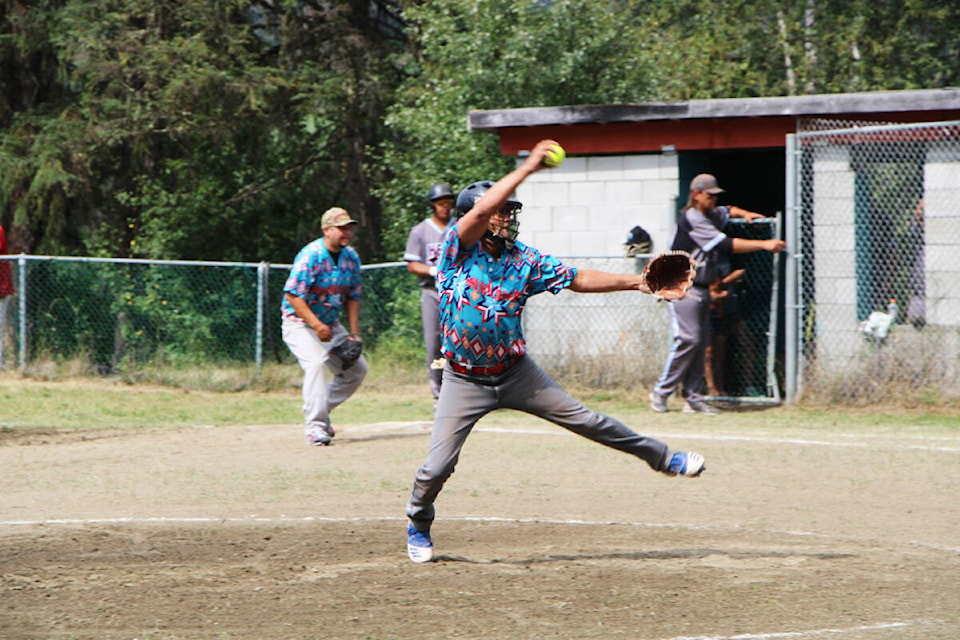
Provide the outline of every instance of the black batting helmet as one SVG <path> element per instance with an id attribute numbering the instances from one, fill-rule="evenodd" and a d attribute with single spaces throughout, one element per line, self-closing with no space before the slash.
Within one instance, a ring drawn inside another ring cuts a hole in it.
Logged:
<path id="1" fill-rule="evenodd" d="M 431 202 L 446 198 L 454 199 L 455 195 L 450 184 L 446 183 L 436 183 L 431 186 L 428 195 L 428 201 Z"/>
<path id="2" fill-rule="evenodd" d="M 472 209 L 477 200 L 495 184 L 491 181 L 481 181 L 470 184 L 461 191 L 456 200 L 455 208 L 461 216 Z M 511 194 L 505 202 L 512 205 L 518 210 L 522 207 L 522 203 L 516 198 L 515 194 Z"/>

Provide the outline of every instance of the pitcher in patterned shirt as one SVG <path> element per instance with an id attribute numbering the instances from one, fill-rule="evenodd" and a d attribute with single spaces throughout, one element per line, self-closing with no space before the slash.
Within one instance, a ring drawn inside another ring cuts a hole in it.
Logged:
<path id="1" fill-rule="evenodd" d="M 591 270 L 578 270 L 517 240 L 519 203 L 513 193 L 530 174 L 545 168 L 541 161 L 555 140 L 540 141 L 520 166 L 497 182 L 476 182 L 459 193 L 456 204 L 459 219 L 447 233 L 438 267 L 437 285 L 440 296 L 440 320 L 445 370 L 426 459 L 416 474 L 407 508 L 408 557 L 415 563 L 434 560 L 434 549 L 430 531 L 435 515 L 434 502 L 456 465 L 464 442 L 478 420 L 495 409 L 513 409 L 535 415 L 598 443 L 636 456 L 654 470 L 670 475 L 698 477 L 705 467 L 703 456 L 690 452 L 673 452 L 666 444 L 639 434 L 616 419 L 588 409 L 563 390 L 527 354 L 520 318 L 527 298 L 546 291 L 555 294 L 566 288 L 582 294 L 632 290 L 645 291 L 639 274 L 614 274 Z"/>

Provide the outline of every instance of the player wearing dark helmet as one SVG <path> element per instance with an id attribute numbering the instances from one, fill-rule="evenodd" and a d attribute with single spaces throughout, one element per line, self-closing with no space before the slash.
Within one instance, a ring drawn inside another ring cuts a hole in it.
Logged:
<path id="1" fill-rule="evenodd" d="M 407 271 L 417 276 L 417 283 L 421 292 L 421 317 L 429 384 L 434 400 L 438 399 L 442 380 L 442 368 L 433 364 L 441 360 L 438 309 L 439 299 L 435 282 L 441 247 L 452 220 L 452 212 L 455 195 L 449 183 L 436 183 L 430 187 L 427 198 L 432 214 L 412 228 L 409 235 L 403 258 L 407 265 Z"/>
<path id="2" fill-rule="evenodd" d="M 505 248 L 513 248 L 519 232 L 519 222 L 518 215 L 522 208 L 522 203 L 516 198 L 515 194 L 510 194 L 501 208 L 491 219 L 491 223 L 485 233 L 484 238 L 497 241 Z M 461 216 L 472 209 L 478 199 L 495 184 L 490 181 L 483 181 L 474 183 L 465 188 L 459 195 L 456 202 L 456 209 Z"/>
<path id="3" fill-rule="evenodd" d="M 601 444 L 635 455 L 655 470 L 671 475 L 698 476 L 705 468 L 703 457 L 695 453 L 673 452 L 664 443 L 637 433 L 616 419 L 588 409 L 564 391 L 527 355 L 520 319 L 527 297 L 547 291 L 555 294 L 567 288 L 580 293 L 645 290 L 639 274 L 617 274 L 573 268 L 517 240 L 517 217 L 523 205 L 512 195 L 526 177 L 543 168 L 542 158 L 555 141 L 545 140 L 537 144 L 524 163 L 497 182 L 475 182 L 463 190 L 456 200 L 460 217 L 446 235 L 438 267 L 442 350 L 446 363 L 426 460 L 416 473 L 407 509 L 408 558 L 417 563 L 435 559 L 430 530 L 435 515 L 434 502 L 457 463 L 465 439 L 480 418 L 498 408 L 513 409 L 536 415 Z"/>

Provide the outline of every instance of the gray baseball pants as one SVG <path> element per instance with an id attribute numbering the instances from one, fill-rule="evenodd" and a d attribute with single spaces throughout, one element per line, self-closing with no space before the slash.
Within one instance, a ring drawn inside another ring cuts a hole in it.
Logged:
<path id="1" fill-rule="evenodd" d="M 490 376 L 456 374 L 448 364 L 444 371 L 443 384 L 437 406 L 428 454 L 415 476 L 410 500 L 406 507 L 406 513 L 418 530 L 428 530 L 435 516 L 434 502 L 448 478 L 453 473 L 465 440 L 478 420 L 495 409 L 514 409 L 540 417 L 600 444 L 634 455 L 643 460 L 655 471 L 667 469 L 672 453 L 666 444 L 635 432 L 616 419 L 586 408 L 555 383 L 530 357 L 524 356 L 503 373 Z"/>
<path id="2" fill-rule="evenodd" d="M 421 289 L 421 304 L 422 324 L 428 374 L 431 392 L 435 400 L 439 398 L 442 381 L 443 369 L 432 369 L 432 363 L 442 357 L 438 307 L 439 303 L 439 295 L 436 289 L 425 287 Z"/>
<path id="3" fill-rule="evenodd" d="M 669 302 L 668 306 L 673 340 L 662 374 L 654 388 L 654 393 L 667 397 L 681 385 L 683 398 L 691 401 L 702 400 L 703 396 L 702 390 L 704 383 L 704 364 L 709 328 L 710 296 L 707 287 L 693 286 L 685 298 Z"/>
<path id="4" fill-rule="evenodd" d="M 360 386 L 368 370 L 367 362 L 362 355 L 349 369 L 344 370 L 336 356 L 330 356 L 328 352 L 335 341 L 321 342 L 314 331 L 306 323 L 292 321 L 284 318 L 282 322 L 282 337 L 292 353 L 297 359 L 304 373 L 302 389 L 303 407 L 305 430 L 318 423 L 330 424 L 329 413 L 349 398 Z M 330 326 L 334 338 L 348 331 L 338 322 Z M 328 369 L 333 374 L 329 384 L 326 380 L 324 369 Z"/>

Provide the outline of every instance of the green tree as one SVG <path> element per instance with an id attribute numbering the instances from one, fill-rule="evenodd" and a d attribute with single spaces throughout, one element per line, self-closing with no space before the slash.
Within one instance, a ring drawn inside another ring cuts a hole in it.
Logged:
<path id="1" fill-rule="evenodd" d="M 879 90 L 933 88 L 960 83 L 960 32 L 954 27 L 960 19 L 960 5 L 933 0 L 796 0 L 790 3 L 776 0 L 733 0 L 711 4 L 689 0 L 637 1 L 633 6 L 634 24 L 649 47 L 661 100 L 793 95 Z"/>
<path id="2" fill-rule="evenodd" d="M 0 203 L 34 237 L 33 252 L 80 253 L 199 259 L 289 260 L 300 245 L 318 233 L 316 222 L 322 209 L 335 204 L 345 205 L 365 223 L 360 245 L 367 257 L 379 254 L 379 210 L 370 190 L 363 155 L 380 133 L 382 115 L 398 79 L 388 54 L 397 45 L 381 33 L 366 4 L 354 1 L 285 3 L 224 0 L 214 3 L 113 0 L 47 2 L 17 4 L 16 20 L 7 14 L 9 29 L 17 29 L 25 50 L 4 57 L 29 59 L 31 50 L 52 51 L 57 65 L 43 64 L 34 77 L 46 91 L 33 104 L 8 106 L 9 123 L 0 139 Z"/>
<path id="3" fill-rule="evenodd" d="M 559 0 L 551 2 L 519 2 L 511 0 L 425 0 L 405 7 L 411 53 L 406 69 L 407 76 L 387 114 L 388 133 L 378 155 L 387 174 L 376 190 L 388 214 L 383 232 L 388 256 L 400 256 L 410 227 L 427 214 L 426 192 L 433 181 L 448 181 L 458 189 L 475 180 L 495 179 L 513 167 L 513 160 L 498 153 L 496 136 L 467 131 L 463 121 L 468 110 L 617 102 L 633 100 L 648 92 L 650 57 L 633 32 L 624 29 L 624 3 L 605 0 L 594 2 Z"/>

